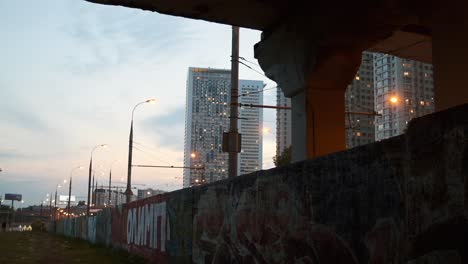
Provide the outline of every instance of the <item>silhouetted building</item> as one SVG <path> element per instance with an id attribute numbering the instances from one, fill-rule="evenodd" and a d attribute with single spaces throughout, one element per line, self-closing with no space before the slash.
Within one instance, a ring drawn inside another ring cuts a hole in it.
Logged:
<path id="1" fill-rule="evenodd" d="M 93 206 L 99 207 L 110 206 L 108 205 L 114 206 L 126 203 L 126 197 L 123 191 L 111 190 L 110 192 L 108 189 L 104 188 L 98 188 L 93 192 L 94 200 L 94 204 Z M 110 194 L 110 205 L 109 202 L 109 192 Z M 133 197 L 132 201 L 136 199 L 134 198 Z"/>

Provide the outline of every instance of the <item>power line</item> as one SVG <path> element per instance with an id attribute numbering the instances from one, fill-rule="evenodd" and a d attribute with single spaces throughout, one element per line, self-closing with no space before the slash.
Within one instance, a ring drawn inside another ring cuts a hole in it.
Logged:
<path id="1" fill-rule="evenodd" d="M 161 152 L 160 150 L 153 147 L 147 146 L 141 143 L 133 141 L 133 143 L 135 143 L 141 147 L 142 147 L 148 150 L 149 151 L 160 154 Z M 172 162 L 165 161 L 167 160 L 163 160 L 160 158 L 156 158 L 156 156 L 153 156 L 157 159 L 166 163 L 170 164 Z"/>
<path id="2" fill-rule="evenodd" d="M 238 60 L 237 62 L 252 70 L 257 73 L 267 78 L 268 78 L 265 74 L 253 68 L 246 64 L 241 61 Z"/>
<path id="3" fill-rule="evenodd" d="M 241 59 L 251 64 L 256 66 L 261 67 L 260 65 L 254 62 L 248 60 L 243 57 L 239 56 L 239 59 Z"/>
<path id="4" fill-rule="evenodd" d="M 143 153 L 152 158 L 159 161 L 160 162 L 167 163 L 165 164 L 170 164 L 169 162 L 162 160 L 147 152 L 143 150 L 138 148 L 138 147 L 133 146 L 134 149 L 138 150 Z"/>
<path id="5" fill-rule="evenodd" d="M 265 91 L 270 90 L 277 88 L 279 87 L 277 86 L 272 87 L 266 88 L 256 91 L 244 93 L 240 95 L 239 96 L 239 97 L 244 96 L 248 96 L 248 95 L 260 93 Z"/>

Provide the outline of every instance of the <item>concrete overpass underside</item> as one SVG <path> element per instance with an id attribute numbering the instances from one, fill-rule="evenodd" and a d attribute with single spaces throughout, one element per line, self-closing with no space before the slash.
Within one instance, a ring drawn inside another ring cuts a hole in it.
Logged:
<path id="1" fill-rule="evenodd" d="M 246 0 L 88 0 L 95 3 L 123 6 L 153 11 L 165 14 L 209 21 L 260 30 L 263 32 L 261 41 L 255 45 L 255 56 L 268 77 L 276 81 L 293 103 L 293 160 L 297 161 L 331 153 L 345 149 L 345 114 L 344 93 L 348 83 L 354 77 L 361 62 L 361 53 L 365 50 L 385 53 L 426 62 L 434 64 L 436 110 L 442 110 L 468 102 L 468 74 L 463 73 L 468 60 L 468 6 L 463 0 L 449 0 L 445 1 L 431 0 L 369 0 L 353 1 L 339 0 L 335 1 L 319 0 L 310 1 Z"/>

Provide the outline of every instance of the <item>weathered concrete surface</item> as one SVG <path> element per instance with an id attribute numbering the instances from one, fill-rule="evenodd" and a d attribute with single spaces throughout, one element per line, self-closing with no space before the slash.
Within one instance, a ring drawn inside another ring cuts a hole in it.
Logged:
<path id="1" fill-rule="evenodd" d="M 153 197 L 102 213 L 88 221 L 87 228 L 82 228 L 85 217 L 58 222 L 58 233 L 84 238 L 99 243 L 106 243 L 108 235 L 112 236 L 111 245 L 124 248 L 147 257 L 154 263 L 407 263 L 415 264 L 424 263 L 468 263 L 468 104 L 453 109 L 419 118 L 411 122 L 405 135 L 365 146 L 276 169 L 246 175 L 204 186 L 186 189 Z"/>

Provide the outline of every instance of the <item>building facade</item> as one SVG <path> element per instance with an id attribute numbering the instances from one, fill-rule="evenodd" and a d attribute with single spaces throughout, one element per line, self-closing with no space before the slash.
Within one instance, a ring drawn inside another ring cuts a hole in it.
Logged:
<path id="1" fill-rule="evenodd" d="M 279 156 L 286 148 L 291 146 L 291 142 L 292 122 L 291 110 L 285 109 L 277 109 L 276 112 L 276 156 Z M 284 96 L 284 94 L 280 87 L 277 87 L 276 98 L 276 105 L 282 107 L 291 107 L 291 99 Z"/>
<path id="2" fill-rule="evenodd" d="M 228 154 L 222 151 L 222 144 L 223 132 L 229 131 L 229 115 L 231 81 L 230 70 L 207 68 L 198 68 L 190 67 L 188 72 L 186 98 L 184 153 L 184 167 L 191 167 L 184 169 L 183 182 L 184 187 L 200 184 L 214 182 L 228 177 Z M 242 135 L 243 151 L 239 156 L 239 162 L 238 173 L 245 173 L 250 172 L 255 168 L 261 169 L 261 154 L 262 150 L 260 126 L 263 115 L 261 109 L 239 109 L 240 117 L 245 117 L 244 121 L 239 121 L 239 131 Z M 251 92 L 263 89 L 263 82 L 257 81 L 241 80 L 239 87 L 240 103 L 260 103 L 264 101 L 261 93 L 256 94 Z"/>
<path id="3" fill-rule="evenodd" d="M 241 175 L 253 172 L 262 169 L 262 146 L 263 136 L 262 132 L 263 116 L 263 108 L 243 106 L 239 110 L 240 117 L 239 122 L 239 130 L 242 135 L 242 143 L 241 152 L 239 156 L 239 166 L 238 175 Z M 263 105 L 263 94 L 261 91 L 264 87 L 263 81 L 253 80 L 240 80 L 239 83 L 240 94 L 239 101 L 243 104 Z"/>
<path id="4" fill-rule="evenodd" d="M 93 202 L 92 206 L 99 207 L 111 206 L 115 206 L 126 203 L 126 196 L 123 191 L 111 190 L 104 188 L 96 188 L 93 193 Z M 109 202 L 109 192 L 110 194 L 110 205 Z M 134 198 L 131 200 L 135 200 Z"/>
<path id="5" fill-rule="evenodd" d="M 385 54 L 373 53 L 374 67 L 375 110 L 382 116 L 376 116 L 375 135 L 375 139 L 380 140 L 399 135 L 404 133 L 408 123 L 411 119 L 434 112 L 434 96 L 433 69 L 432 65 L 416 61 L 400 58 Z"/>
<path id="6" fill-rule="evenodd" d="M 137 192 L 137 198 L 138 200 L 153 196 L 160 194 L 162 194 L 166 192 L 166 191 L 155 189 L 157 190 L 150 188 L 146 188 L 148 189 L 139 189 Z"/>
<path id="7" fill-rule="evenodd" d="M 350 84 L 349 84 L 345 93 L 345 106 L 346 142 L 346 147 L 351 148 L 374 142 L 375 138 L 374 119 L 375 119 L 374 110 L 374 78 L 373 53 L 367 52 L 363 52 L 361 65 L 355 77 Z"/>

